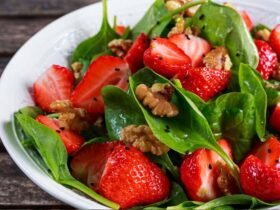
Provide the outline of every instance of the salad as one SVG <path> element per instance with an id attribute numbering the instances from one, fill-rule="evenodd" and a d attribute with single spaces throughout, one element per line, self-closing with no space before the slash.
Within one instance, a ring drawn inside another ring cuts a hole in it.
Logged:
<path id="1" fill-rule="evenodd" d="M 116 17 L 112 28 L 107 19 L 107 2 L 103 0 L 103 21 L 100 31 L 95 35 L 80 43 L 74 51 L 69 63 L 69 67 L 64 67 L 54 64 L 35 81 L 31 92 L 36 106 L 24 107 L 15 113 L 13 122 L 16 134 L 24 148 L 41 169 L 58 183 L 80 192 L 102 204 L 114 209 L 247 209 L 268 207 L 280 205 L 280 88 L 280 24 L 271 29 L 261 24 L 254 26 L 247 11 L 239 11 L 230 4 L 223 5 L 204 0 L 155 0 L 144 16 L 134 27 L 118 25 Z"/>

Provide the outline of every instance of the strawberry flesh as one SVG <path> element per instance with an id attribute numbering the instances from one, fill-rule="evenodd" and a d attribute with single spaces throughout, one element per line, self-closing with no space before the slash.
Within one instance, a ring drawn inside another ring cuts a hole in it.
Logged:
<path id="1" fill-rule="evenodd" d="M 270 119 L 269 121 L 270 125 L 275 131 L 280 132 L 280 104 L 278 104 L 274 109 L 271 116 L 270 115 Z"/>
<path id="2" fill-rule="evenodd" d="M 278 24 L 272 31 L 270 36 L 269 41 L 270 44 L 277 54 L 280 59 L 280 24 Z"/>

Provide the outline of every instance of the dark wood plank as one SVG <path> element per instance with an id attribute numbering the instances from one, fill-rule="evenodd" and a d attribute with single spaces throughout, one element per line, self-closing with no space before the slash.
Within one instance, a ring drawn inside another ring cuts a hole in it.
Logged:
<path id="1" fill-rule="evenodd" d="M 0 3 L 0 16 L 54 16 L 58 16 L 62 15 L 71 11 L 92 3 L 98 2 L 100 0 L 1 0 Z"/>
<path id="2" fill-rule="evenodd" d="M 1 76 L 6 66 L 11 58 L 12 57 L 7 56 L 9 57 L 0 57 L 0 79 L 1 77 Z"/>
<path id="3" fill-rule="evenodd" d="M 1 182 L 0 187 L 0 209 L 15 208 L 31 208 L 35 207 L 42 208 L 48 206 L 52 208 L 65 208 L 70 209 L 66 205 L 59 201 L 53 198 L 45 192 L 40 189 L 27 178 L 18 168 L 11 159 L 7 153 L 0 153 L 0 170 L 1 168 L 0 178 Z"/>
<path id="4" fill-rule="evenodd" d="M 0 56 L 7 55 L 11 55 L 15 53 L 19 48 L 23 44 L 33 35 L 43 27 L 55 19 L 51 18 L 41 18 L 37 19 L 29 18 L 21 19 L 23 18 L 19 19 L 0 19 L 0 52 Z"/>

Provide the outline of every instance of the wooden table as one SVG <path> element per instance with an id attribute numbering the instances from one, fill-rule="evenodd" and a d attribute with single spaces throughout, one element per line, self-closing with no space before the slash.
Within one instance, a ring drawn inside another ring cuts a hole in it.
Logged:
<path id="1" fill-rule="evenodd" d="M 100 0 L 0 0 L 0 77 L 5 67 L 13 55 L 21 46 L 27 40 L 39 30 L 50 22 L 71 11 L 98 1 Z M 0 140 L 0 209 L 70 209 L 70 207 L 57 200 L 41 190 L 35 185 L 21 172 L 8 155 Z"/>

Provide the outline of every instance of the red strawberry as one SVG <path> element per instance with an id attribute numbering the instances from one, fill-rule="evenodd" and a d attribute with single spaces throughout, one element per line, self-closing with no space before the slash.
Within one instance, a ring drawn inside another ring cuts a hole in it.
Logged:
<path id="1" fill-rule="evenodd" d="M 161 38 L 157 38 L 151 42 L 151 46 L 150 47 L 144 54 L 144 61 L 145 65 L 149 67 L 158 73 L 169 78 L 172 77 L 181 72 L 186 72 L 191 66 L 191 59 L 179 48 L 173 43 L 168 40 L 168 39 Z"/>
<path id="2" fill-rule="evenodd" d="M 66 68 L 56 65 L 54 65 L 48 70 L 35 82 L 33 86 L 34 94 L 34 99 L 37 105 L 41 107 L 44 111 L 50 112 L 51 111 L 50 107 L 51 103 L 52 103 L 58 100 L 65 100 L 70 99 L 71 94 L 73 86 L 75 80 L 73 74 Z"/>
<path id="3" fill-rule="evenodd" d="M 263 78 L 263 79 L 268 80 L 276 67 L 278 62 L 277 59 L 277 55 L 270 46 L 267 42 L 260 40 L 255 40 L 255 43 L 258 50 L 259 56 L 259 63 L 257 69 L 261 74 Z"/>
<path id="4" fill-rule="evenodd" d="M 202 67 L 198 68 L 191 69 L 188 73 L 182 73 L 177 75 L 177 77 L 181 82 L 184 88 L 196 94 L 206 101 L 207 101 L 223 90 L 228 86 L 230 81 L 231 73 L 230 71 L 220 70 L 210 69 L 205 67 Z"/>
<path id="5" fill-rule="evenodd" d="M 278 24 L 272 31 L 270 37 L 269 42 L 272 47 L 275 51 L 277 54 L 279 58 L 280 56 L 280 24 Z"/>
<path id="6" fill-rule="evenodd" d="M 68 154 L 72 154 L 79 150 L 82 145 L 84 142 L 85 141 L 83 137 L 79 135 L 72 131 L 68 130 L 64 130 L 64 129 L 59 127 L 59 125 L 58 120 L 54 119 L 51 119 L 45 116 L 41 115 L 40 115 L 35 119 L 40 123 L 45 125 L 54 131 L 58 133 L 58 134 L 61 138 L 65 146 L 68 153 Z"/>
<path id="7" fill-rule="evenodd" d="M 126 29 L 126 27 L 122 25 L 117 25 L 116 29 L 116 33 L 121 36 L 125 33 Z"/>
<path id="8" fill-rule="evenodd" d="M 168 179 L 158 166 L 151 162 L 143 153 L 132 147 L 128 147 L 121 143 L 102 143 L 87 146 L 78 152 L 71 162 L 71 167 L 77 178 L 85 179 L 93 184 L 92 188 L 105 197 L 115 202 L 120 204 L 121 208 L 126 209 L 138 205 L 145 205 L 160 201 L 164 199 L 169 195 L 170 189 L 170 182 Z"/>
<path id="9" fill-rule="evenodd" d="M 280 132 L 280 104 L 278 104 L 275 108 L 270 118 L 270 121 L 269 122 L 271 127 L 278 132 Z"/>
<path id="10" fill-rule="evenodd" d="M 101 56 L 91 64 L 88 70 L 83 78 L 76 88 L 73 92 L 71 98 L 72 104 L 73 102 L 74 107 L 78 107 L 83 108 L 89 113 L 93 116 L 96 116 L 104 112 L 104 105 L 101 93 L 102 88 L 107 85 L 114 85 L 122 89 L 126 89 L 128 84 L 128 79 L 130 72 L 127 64 L 122 60 L 116 57 L 110 56 Z"/>
<path id="11" fill-rule="evenodd" d="M 203 59 L 203 58 L 211 49 L 211 45 L 205 40 L 199 37 L 191 35 L 177 34 L 178 35 L 174 35 L 168 39 L 175 44 L 184 51 L 186 55 L 187 55 L 191 58 L 193 67 L 196 67 L 201 66 Z"/>
<path id="12" fill-rule="evenodd" d="M 253 23 L 249 15 L 246 11 L 240 11 L 239 14 L 240 14 L 248 29 L 250 32 L 253 28 Z"/>
<path id="13" fill-rule="evenodd" d="M 181 178 L 189 197 L 193 200 L 200 201 L 208 201 L 213 199 L 224 194 L 218 182 L 218 179 L 220 175 L 218 171 L 219 171 L 220 167 L 227 168 L 224 162 L 215 152 L 205 149 L 197 149 L 193 154 L 187 155 L 181 166 L 180 170 Z M 229 144 L 225 140 L 221 140 L 218 142 L 228 155 L 231 156 L 231 149 Z"/>
<path id="14" fill-rule="evenodd" d="M 280 143 L 277 138 L 273 136 L 264 143 L 257 145 L 257 146 L 251 154 L 255 156 L 261 160 L 266 166 L 276 166 L 276 168 L 280 169 Z"/>
<path id="15" fill-rule="evenodd" d="M 141 68 L 144 67 L 143 58 L 145 50 L 149 48 L 149 38 L 143 33 L 141 33 L 134 42 L 132 46 L 128 52 L 127 53 L 124 59 L 128 64 L 132 72 L 133 73 L 134 73 Z"/>
<path id="16" fill-rule="evenodd" d="M 272 166 L 268 166 L 261 160 L 255 156 L 251 155 L 246 158 L 240 168 L 240 180 L 241 186 L 244 192 L 249 195 L 259 198 L 265 201 L 273 201 L 280 200 L 280 169 Z"/>

